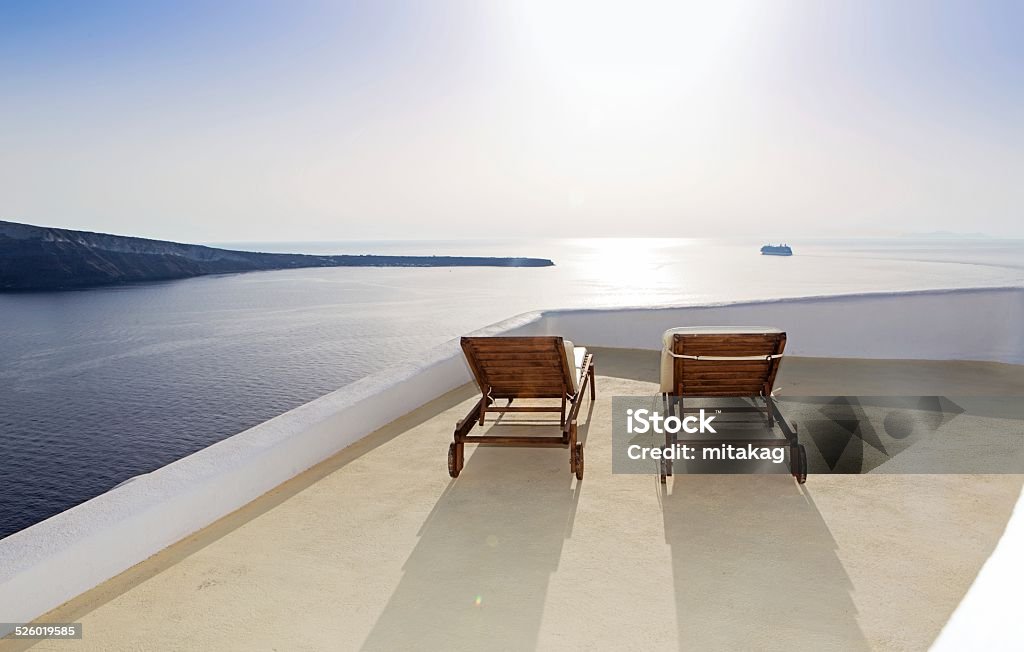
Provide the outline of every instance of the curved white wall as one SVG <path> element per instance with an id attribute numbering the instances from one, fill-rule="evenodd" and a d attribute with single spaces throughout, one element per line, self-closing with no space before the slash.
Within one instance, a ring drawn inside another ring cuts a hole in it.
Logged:
<path id="1" fill-rule="evenodd" d="M 706 306 L 596 310 L 563 310 L 544 313 L 545 332 L 564 335 L 587 345 L 634 348 L 659 348 L 663 331 L 674 326 L 770 326 L 782 328 L 788 333 L 787 354 L 804 356 L 906 359 L 955 359 L 1024 363 L 1024 289 L 1014 288 L 871 294 L 737 303 Z"/>
<path id="2" fill-rule="evenodd" d="M 241 507 L 382 426 L 471 379 L 457 340 L 420 355 L 417 360 L 363 379 L 131 481 L 71 509 L 0 540 L 0 622 L 14 623 L 30 621 Z M 529 313 L 480 330 L 479 335 L 533 333 L 541 316 Z"/>
<path id="3" fill-rule="evenodd" d="M 1024 648 L 1024 618 L 1021 618 L 1022 592 L 1024 588 L 1024 492 L 1022 492 L 1006 529 L 994 552 L 984 566 L 970 589 L 933 646 L 933 652 L 956 652 L 964 650 L 1009 651 L 1017 652 Z"/>
<path id="4" fill-rule="evenodd" d="M 27 622 L 119 573 L 242 506 L 396 418 L 471 379 L 457 341 L 451 341 L 409 363 L 366 378 L 139 478 L 0 541 L 0 622 Z M 708 306 L 603 310 L 564 310 L 525 314 L 481 330 L 477 334 L 559 334 L 584 345 L 657 349 L 663 329 L 681 325 L 772 325 L 789 332 L 788 351 L 795 355 L 988 360 L 1024 363 L 1024 288 L 814 298 Z M 1020 508 L 1014 520 L 1024 518 Z"/>

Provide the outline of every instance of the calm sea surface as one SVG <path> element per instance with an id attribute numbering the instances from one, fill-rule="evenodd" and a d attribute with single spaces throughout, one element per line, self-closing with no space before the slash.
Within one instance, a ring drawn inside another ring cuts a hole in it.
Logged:
<path id="1" fill-rule="evenodd" d="M 252 273 L 95 290 L 37 294 L 0 295 L 0 538 L 98 495 L 132 476 L 150 471 L 358 379 L 464 333 L 522 312 L 543 308 L 617 306 L 771 298 L 853 292 L 962 287 L 1024 285 L 1024 241 L 841 241 L 795 242 L 793 258 L 759 256 L 759 242 L 688 240 L 604 240 L 536 241 L 509 240 L 478 242 L 237 243 L 231 246 L 267 251 L 403 254 L 520 255 L 552 258 L 557 267 L 526 269 L 478 268 L 344 268 Z"/>

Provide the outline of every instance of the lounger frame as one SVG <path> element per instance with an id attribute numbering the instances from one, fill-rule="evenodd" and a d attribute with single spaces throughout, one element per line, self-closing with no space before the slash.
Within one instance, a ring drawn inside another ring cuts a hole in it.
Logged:
<path id="1" fill-rule="evenodd" d="M 806 450 L 799 442 L 796 423 L 790 425 L 780 411 L 772 395 L 774 385 L 786 346 L 786 334 L 782 332 L 750 333 L 673 333 L 671 344 L 673 391 L 663 395 L 667 410 L 674 413 L 681 419 L 687 414 L 697 413 L 702 409 L 720 414 L 739 413 L 760 413 L 769 429 L 778 427 L 781 437 L 769 439 L 728 437 L 685 439 L 686 444 L 698 447 L 728 444 L 741 445 L 752 444 L 762 447 L 782 447 L 790 449 L 790 471 L 800 484 L 806 482 L 807 473 Z M 753 406 L 687 406 L 686 399 L 703 399 L 726 398 L 743 398 L 752 400 Z M 660 479 L 663 484 L 672 473 L 672 460 L 666 459 L 661 464 Z M 675 446 L 679 440 L 676 433 L 666 433 L 666 447 Z M 730 423 L 719 419 L 718 423 Z"/>
<path id="2" fill-rule="evenodd" d="M 577 436 L 577 416 L 588 387 L 591 400 L 596 399 L 594 356 L 588 352 L 582 362 L 578 389 L 574 389 L 575 360 L 567 360 L 563 338 L 555 336 L 530 337 L 462 337 L 461 342 L 468 363 L 481 392 L 481 397 L 463 419 L 456 424 L 453 443 L 449 446 L 449 474 L 458 477 L 465 463 L 464 446 L 469 443 L 509 446 L 545 447 L 549 446 L 568 447 L 570 454 L 570 471 L 582 480 L 584 466 L 583 447 Z M 547 436 L 470 435 L 475 425 L 483 426 L 488 413 L 511 413 L 559 413 L 559 435 Z M 527 405 L 511 405 L 517 399 L 561 399 L 561 406 Z M 505 405 L 497 405 L 497 400 L 506 400 Z"/>

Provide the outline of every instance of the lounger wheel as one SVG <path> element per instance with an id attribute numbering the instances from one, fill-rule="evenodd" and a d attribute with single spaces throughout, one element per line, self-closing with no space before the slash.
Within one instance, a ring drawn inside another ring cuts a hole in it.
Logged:
<path id="1" fill-rule="evenodd" d="M 807 477 L 807 467 L 808 467 L 805 447 L 801 443 L 796 447 L 797 459 L 793 461 L 794 465 L 794 469 L 793 474 L 799 484 L 805 484 Z"/>
<path id="2" fill-rule="evenodd" d="M 584 460 L 583 443 L 577 443 L 575 447 L 574 456 L 574 469 L 577 480 L 582 480 L 584 472 Z"/>
<path id="3" fill-rule="evenodd" d="M 461 469 L 458 468 L 457 463 L 457 447 L 455 443 L 451 443 L 448 452 L 448 467 L 449 475 L 453 478 L 457 478 Z"/>

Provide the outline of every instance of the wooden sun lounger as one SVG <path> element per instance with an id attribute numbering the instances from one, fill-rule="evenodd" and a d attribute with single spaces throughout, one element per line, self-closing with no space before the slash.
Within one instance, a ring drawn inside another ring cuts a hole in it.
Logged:
<path id="1" fill-rule="evenodd" d="M 591 401 L 596 398 L 593 357 L 587 350 L 557 336 L 537 337 L 463 337 L 461 343 L 464 353 L 482 394 L 480 399 L 464 418 L 457 423 L 454 434 L 454 442 L 449 446 L 448 465 L 451 477 L 458 477 L 464 465 L 464 445 L 469 442 L 511 446 L 568 446 L 570 455 L 570 471 L 582 480 L 584 468 L 583 443 L 577 441 L 577 415 L 588 385 Z M 560 434 L 556 436 L 537 436 L 469 435 L 476 424 L 483 426 L 487 413 L 536 412 L 559 413 Z M 561 406 L 512 405 L 514 399 L 561 399 Z M 494 405 L 500 399 L 507 401 L 504 406 Z"/>
<path id="2" fill-rule="evenodd" d="M 779 410 L 772 393 L 786 343 L 786 332 L 772 328 L 718 328 L 696 327 L 671 329 L 663 335 L 661 390 L 664 397 L 681 419 L 685 414 L 698 412 L 700 408 L 684 405 L 684 400 L 690 398 L 750 398 L 755 405 L 748 407 L 714 406 L 713 411 L 724 413 L 754 412 L 762 414 L 769 429 L 779 428 L 782 437 L 770 439 L 740 439 L 725 437 L 714 439 L 685 439 L 690 445 L 750 444 L 767 447 L 788 447 L 790 451 L 790 471 L 801 485 L 807 480 L 806 450 L 798 440 L 796 424 L 789 425 Z M 672 460 L 662 460 L 661 483 L 672 474 Z M 666 446 L 674 446 L 679 439 L 676 435 L 666 434 Z"/>

